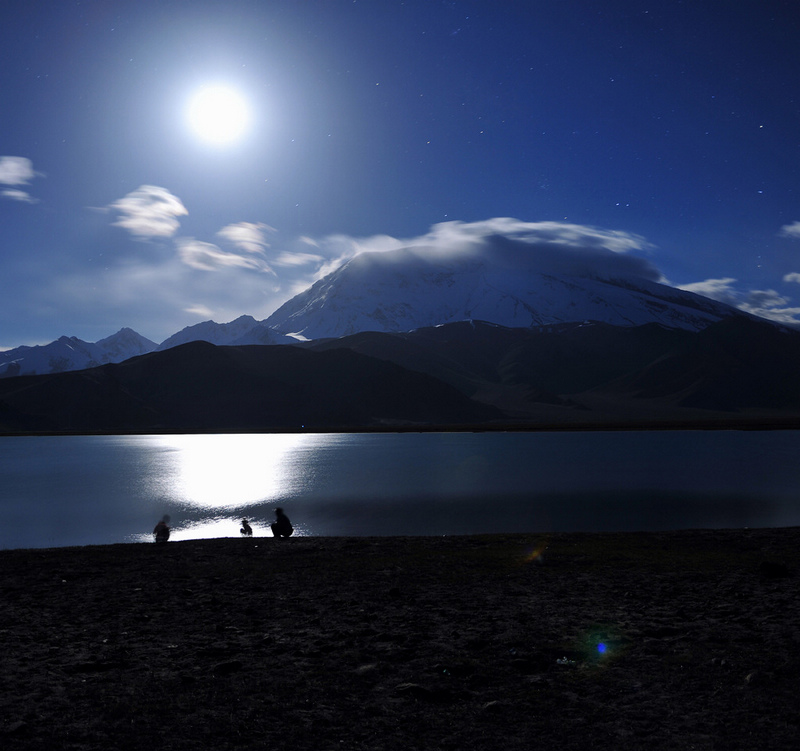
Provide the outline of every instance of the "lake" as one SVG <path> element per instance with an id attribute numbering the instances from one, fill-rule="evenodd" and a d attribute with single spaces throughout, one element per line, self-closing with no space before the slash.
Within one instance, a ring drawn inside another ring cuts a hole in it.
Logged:
<path id="1" fill-rule="evenodd" d="M 652 432 L 297 434 L 0 437 L 0 548 L 71 546 L 152 540 L 151 530 L 164 513 L 171 515 L 174 539 L 238 536 L 241 517 L 249 518 L 257 536 L 268 534 L 276 506 L 283 506 L 300 535 L 441 535 L 505 532 L 607 531 L 800 526 L 800 431 L 660 431 Z"/>

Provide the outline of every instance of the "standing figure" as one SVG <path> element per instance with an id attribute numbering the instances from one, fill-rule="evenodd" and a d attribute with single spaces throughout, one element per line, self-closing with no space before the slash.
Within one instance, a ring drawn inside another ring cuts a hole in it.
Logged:
<path id="1" fill-rule="evenodd" d="M 246 518 L 242 520 L 242 526 L 240 529 L 240 534 L 247 537 L 252 537 L 253 531 Z"/>
<path id="2" fill-rule="evenodd" d="M 294 530 L 289 518 L 285 514 L 282 508 L 275 508 L 276 521 L 270 525 L 274 536 L 279 538 L 283 537 L 287 538 L 291 536 Z"/>
<path id="3" fill-rule="evenodd" d="M 160 543 L 168 541 L 170 534 L 170 528 L 168 525 L 170 521 L 169 515 L 164 515 L 161 521 L 158 522 L 153 531 L 156 543 Z"/>

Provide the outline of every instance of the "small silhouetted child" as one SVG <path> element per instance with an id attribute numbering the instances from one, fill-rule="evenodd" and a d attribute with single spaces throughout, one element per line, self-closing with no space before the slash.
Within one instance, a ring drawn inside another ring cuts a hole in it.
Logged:
<path id="1" fill-rule="evenodd" d="M 270 525 L 274 536 L 281 538 L 289 538 L 293 533 L 293 527 L 289 519 L 285 514 L 282 508 L 275 508 L 276 521 Z"/>
<path id="2" fill-rule="evenodd" d="M 247 520 L 248 519 L 242 519 L 242 526 L 240 529 L 240 534 L 247 537 L 252 537 L 253 531 Z"/>
<path id="3" fill-rule="evenodd" d="M 158 522 L 153 531 L 153 534 L 157 543 L 165 542 L 168 541 L 170 534 L 170 528 L 168 525 L 170 521 L 169 515 L 165 515 L 162 520 Z"/>

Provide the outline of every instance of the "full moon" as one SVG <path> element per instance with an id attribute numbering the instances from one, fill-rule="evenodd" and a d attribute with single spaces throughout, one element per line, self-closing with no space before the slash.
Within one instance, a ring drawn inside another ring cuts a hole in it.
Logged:
<path id="1" fill-rule="evenodd" d="M 249 125 L 250 117 L 249 109 L 246 101 L 235 89 L 222 85 L 206 86 L 196 92 L 189 102 L 188 115 L 189 123 L 196 134 L 203 140 L 213 144 L 225 144 L 235 141 L 243 135 Z"/>

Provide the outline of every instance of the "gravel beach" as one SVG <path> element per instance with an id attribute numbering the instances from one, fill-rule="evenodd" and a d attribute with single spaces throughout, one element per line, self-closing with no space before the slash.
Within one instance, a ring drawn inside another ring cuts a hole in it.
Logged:
<path id="1" fill-rule="evenodd" d="M 0 551 L 0 663 L 0 744 L 5 749 L 432 749 L 796 749 L 800 732 L 800 532 L 799 528 L 605 534 L 512 534 L 454 537 L 235 539 Z"/>

